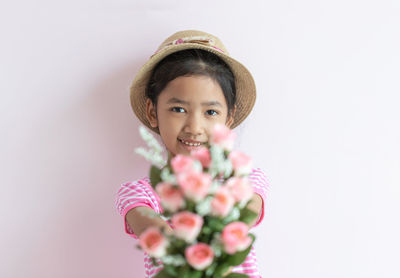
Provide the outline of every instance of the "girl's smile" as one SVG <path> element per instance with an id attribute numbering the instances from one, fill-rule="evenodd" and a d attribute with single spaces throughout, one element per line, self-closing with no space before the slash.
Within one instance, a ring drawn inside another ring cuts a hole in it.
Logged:
<path id="1" fill-rule="evenodd" d="M 199 146 L 203 144 L 205 143 L 203 142 L 192 140 L 187 140 L 180 138 L 178 138 L 179 141 L 186 146 L 198 147 Z"/>
<path id="2" fill-rule="evenodd" d="M 160 94 L 158 98 L 156 107 L 154 107 L 151 101 L 147 99 L 146 108 L 146 115 L 152 127 L 158 127 L 160 132 L 161 137 L 167 149 L 172 155 L 181 154 L 188 154 L 192 151 L 200 147 L 209 140 L 209 136 L 213 126 L 217 123 L 221 123 L 230 126 L 233 122 L 233 115 L 228 115 L 228 109 L 226 101 L 221 88 L 217 82 L 207 76 L 181 76 L 169 82 L 168 84 Z"/>

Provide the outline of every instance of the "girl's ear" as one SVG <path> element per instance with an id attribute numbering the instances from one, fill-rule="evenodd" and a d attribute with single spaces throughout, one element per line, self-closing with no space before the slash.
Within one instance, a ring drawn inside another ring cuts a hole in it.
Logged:
<path id="1" fill-rule="evenodd" d="M 158 124 L 156 112 L 156 108 L 153 104 L 151 100 L 148 98 L 147 97 L 146 104 L 146 117 L 151 126 L 152 127 L 154 128 L 158 126 Z"/>
<path id="2" fill-rule="evenodd" d="M 228 116 L 227 118 L 226 125 L 227 126 L 230 128 L 234 122 L 234 117 L 236 110 L 236 104 L 235 104 Z"/>

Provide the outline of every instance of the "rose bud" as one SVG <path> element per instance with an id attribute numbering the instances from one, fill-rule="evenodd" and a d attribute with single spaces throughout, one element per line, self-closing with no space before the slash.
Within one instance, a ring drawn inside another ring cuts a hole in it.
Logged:
<path id="1" fill-rule="evenodd" d="M 229 190 L 226 186 L 221 186 L 216 192 L 211 202 L 211 213 L 214 215 L 220 216 L 224 217 L 227 216 L 232 209 L 235 202 L 234 198 L 231 194 Z"/>
<path id="2" fill-rule="evenodd" d="M 212 179 L 210 175 L 206 173 L 198 172 L 190 171 L 192 172 L 183 173 L 179 174 L 177 178 L 179 185 L 182 189 L 185 196 L 190 199 L 197 202 L 203 199 L 208 193 L 211 186 Z"/>
<path id="3" fill-rule="evenodd" d="M 155 258 L 159 258 L 165 255 L 166 253 L 166 249 L 168 245 L 168 242 L 159 229 L 155 227 L 149 227 L 143 232 L 141 234 L 139 238 L 139 244 L 141 248 L 151 256 Z"/>
<path id="4" fill-rule="evenodd" d="M 194 160 L 188 156 L 180 154 L 178 154 L 171 159 L 171 165 L 173 170 L 175 174 L 177 174 L 193 170 L 194 168 L 193 166 Z"/>
<path id="5" fill-rule="evenodd" d="M 248 234 L 248 227 L 245 223 L 241 222 L 233 222 L 224 227 L 221 236 L 221 240 L 223 244 L 225 252 L 229 254 L 233 254 L 238 251 L 242 251 L 249 247 L 252 241 L 251 237 Z"/>
<path id="6" fill-rule="evenodd" d="M 195 150 L 191 152 L 191 154 L 195 159 L 199 160 L 204 168 L 208 168 L 210 166 L 211 162 L 211 156 L 209 151 L 208 148 L 204 147 L 200 147 L 200 148 Z"/>
<path id="7" fill-rule="evenodd" d="M 234 132 L 226 126 L 222 124 L 218 124 L 214 125 L 211 137 L 211 142 L 214 144 L 219 146 L 224 149 L 229 151 L 233 149 L 234 141 L 236 136 Z"/>
<path id="8" fill-rule="evenodd" d="M 228 158 L 231 160 L 235 174 L 235 176 L 237 176 L 246 175 L 250 173 L 252 169 L 252 161 L 251 157 L 247 155 L 242 152 L 234 150 L 229 154 Z"/>
<path id="9" fill-rule="evenodd" d="M 243 205 L 247 203 L 252 197 L 254 193 L 254 191 L 253 186 L 252 186 L 250 181 L 246 178 L 235 177 L 231 177 L 226 183 L 226 185 L 229 189 L 235 200 L 235 202 L 238 202 Z"/>
<path id="10" fill-rule="evenodd" d="M 162 183 L 157 184 L 156 188 L 155 188 L 158 195 L 159 195 L 161 202 L 163 208 L 171 212 L 175 212 L 179 209 L 183 207 L 185 203 L 183 198 L 183 194 L 180 190 L 179 188 L 175 187 L 171 184 L 166 182 L 162 182 Z"/>
<path id="11" fill-rule="evenodd" d="M 175 236 L 188 242 L 193 242 L 196 238 L 200 232 L 203 224 L 203 218 L 196 214 L 188 211 L 185 211 L 174 214 L 171 219 L 171 220 Z"/>
<path id="12" fill-rule="evenodd" d="M 208 245 L 204 243 L 197 243 L 197 244 L 187 247 L 185 251 L 185 256 L 188 262 L 191 266 L 197 270 L 203 270 L 209 266 L 212 262 L 214 257 L 214 253 L 211 247 Z"/>

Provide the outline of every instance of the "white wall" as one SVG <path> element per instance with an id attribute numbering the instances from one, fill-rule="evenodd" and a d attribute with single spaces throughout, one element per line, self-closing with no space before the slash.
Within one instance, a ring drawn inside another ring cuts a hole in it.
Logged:
<path id="1" fill-rule="evenodd" d="M 399 103 L 400 47 L 400 2 L 394 0 L 278 1 L 122 1 L 26 1 L 2 1 L 0 12 L 1 126 L 0 277 L 99 277 L 144 277 L 142 254 L 135 249 L 136 242 L 124 234 L 122 221 L 114 206 L 116 193 L 121 183 L 142 177 L 148 169 L 132 151 L 142 143 L 137 134 L 138 122 L 134 117 L 129 104 L 129 88 L 134 75 L 165 37 L 181 29 L 200 29 L 217 35 L 224 41 L 233 56 L 244 63 L 254 75 L 258 89 L 257 105 L 241 130 L 240 148 L 248 152 L 267 173 L 271 184 L 265 219 L 256 231 L 258 258 L 263 277 L 277 278 L 314 277 L 338 277 L 365 278 L 400 277 L 399 263 L 400 159 Z"/>

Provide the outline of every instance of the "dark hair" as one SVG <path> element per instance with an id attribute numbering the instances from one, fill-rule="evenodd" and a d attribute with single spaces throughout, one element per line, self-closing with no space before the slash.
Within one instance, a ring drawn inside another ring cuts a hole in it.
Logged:
<path id="1" fill-rule="evenodd" d="M 153 71 L 146 89 L 146 95 L 156 106 L 158 97 L 161 92 L 167 85 L 171 81 L 181 76 L 193 76 L 198 75 L 207 76 L 216 81 L 222 89 L 228 108 L 228 115 L 231 113 L 236 101 L 236 92 L 234 75 L 228 65 L 220 58 L 215 54 L 208 51 L 196 49 L 187 49 L 189 50 L 178 51 L 167 56 L 156 65 Z"/>

